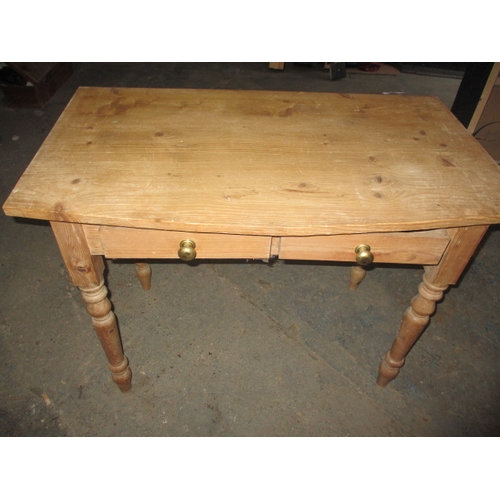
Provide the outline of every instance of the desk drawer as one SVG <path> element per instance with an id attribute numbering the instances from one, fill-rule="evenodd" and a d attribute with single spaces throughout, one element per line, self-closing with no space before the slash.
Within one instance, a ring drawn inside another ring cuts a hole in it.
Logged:
<path id="1" fill-rule="evenodd" d="M 296 237 L 282 237 L 280 245 L 279 258 L 285 259 L 331 261 L 340 261 L 355 262 L 355 248 L 361 244 L 369 244 L 374 257 L 374 263 L 390 263 L 432 265 L 438 263 L 450 240 L 447 230 L 437 230 L 390 233 L 372 233 L 326 236 Z"/>
<path id="2" fill-rule="evenodd" d="M 120 227 L 84 225 L 85 234 L 92 254 L 112 258 L 157 259 L 166 258 L 179 259 L 178 252 L 182 240 L 191 240 L 196 243 L 196 259 L 269 259 L 271 249 L 271 237 L 265 236 L 251 236 L 205 233 L 194 233 L 145 229 L 124 228 Z"/>

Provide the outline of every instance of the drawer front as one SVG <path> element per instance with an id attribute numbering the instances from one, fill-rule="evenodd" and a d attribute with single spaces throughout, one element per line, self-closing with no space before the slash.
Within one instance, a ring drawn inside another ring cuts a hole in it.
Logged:
<path id="1" fill-rule="evenodd" d="M 179 259 L 178 252 L 182 240 L 191 240 L 195 243 L 196 259 L 269 259 L 271 250 L 271 237 L 265 236 L 250 236 L 204 233 L 194 233 L 145 229 L 124 228 L 109 226 L 99 226 L 85 225 L 84 230 L 92 255 L 103 255 L 109 258 L 124 258 L 145 259 L 164 258 Z"/>
<path id="2" fill-rule="evenodd" d="M 280 242 L 279 257 L 283 259 L 330 261 L 338 261 L 355 262 L 355 248 L 361 244 L 369 244 L 375 263 L 388 263 L 434 265 L 438 263 L 449 242 L 449 237 L 447 230 L 438 230 L 391 233 L 372 233 L 326 236 L 296 237 L 283 237 Z"/>

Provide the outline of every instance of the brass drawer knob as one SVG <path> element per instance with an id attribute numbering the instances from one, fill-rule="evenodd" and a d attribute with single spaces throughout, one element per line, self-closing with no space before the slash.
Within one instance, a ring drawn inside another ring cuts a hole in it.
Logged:
<path id="1" fill-rule="evenodd" d="M 180 241 L 180 247 L 178 251 L 178 255 L 181 260 L 185 261 L 189 261 L 193 260 L 196 256 L 196 251 L 195 249 L 196 245 L 194 241 L 188 239 Z"/>
<path id="2" fill-rule="evenodd" d="M 373 261 L 374 257 L 370 250 L 372 250 L 370 246 L 366 244 L 360 244 L 355 249 L 356 261 L 359 265 L 364 266 L 371 264 Z"/>

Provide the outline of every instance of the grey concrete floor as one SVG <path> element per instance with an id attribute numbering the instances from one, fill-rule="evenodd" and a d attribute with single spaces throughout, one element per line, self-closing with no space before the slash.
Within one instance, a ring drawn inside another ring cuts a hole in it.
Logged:
<path id="1" fill-rule="evenodd" d="M 391 343 L 403 314 L 424 273 L 419 267 L 375 266 L 355 293 L 348 288 L 349 265 L 293 262 L 200 262 L 193 266 L 178 262 L 153 262 L 153 288 L 146 293 L 139 287 L 131 262 L 107 261 L 107 280 L 120 326 L 124 348 L 134 375 L 132 392 L 122 395 L 110 379 L 106 362 L 77 289 L 70 282 L 47 223 L 8 218 L 0 214 L 0 434 L 4 436 L 490 436 L 499 434 L 500 326 L 499 230 L 491 229 L 458 286 L 449 289 L 423 335 L 409 355 L 400 376 L 384 389 L 374 385 L 379 361 Z M 41 109 L 9 109 L 2 96 L 0 103 L 0 200 L 2 204 L 78 86 L 112 86 L 265 89 L 373 93 L 401 90 L 409 94 L 437 95 L 450 107 L 461 80 L 405 74 L 390 76 L 365 74 L 333 82 L 323 69 L 288 65 L 284 72 L 268 70 L 266 63 L 191 64 L 98 64 L 76 63 L 71 77 Z"/>

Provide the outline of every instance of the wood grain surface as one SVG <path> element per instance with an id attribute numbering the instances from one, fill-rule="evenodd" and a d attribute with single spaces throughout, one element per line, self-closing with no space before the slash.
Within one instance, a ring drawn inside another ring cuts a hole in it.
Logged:
<path id="1" fill-rule="evenodd" d="M 3 207 L 7 215 L 40 219 L 141 228 L 248 235 L 299 236 L 402 231 L 500 223 L 500 172 L 496 163 L 458 121 L 438 98 L 430 97 L 264 91 L 170 89 L 79 88 Z"/>

